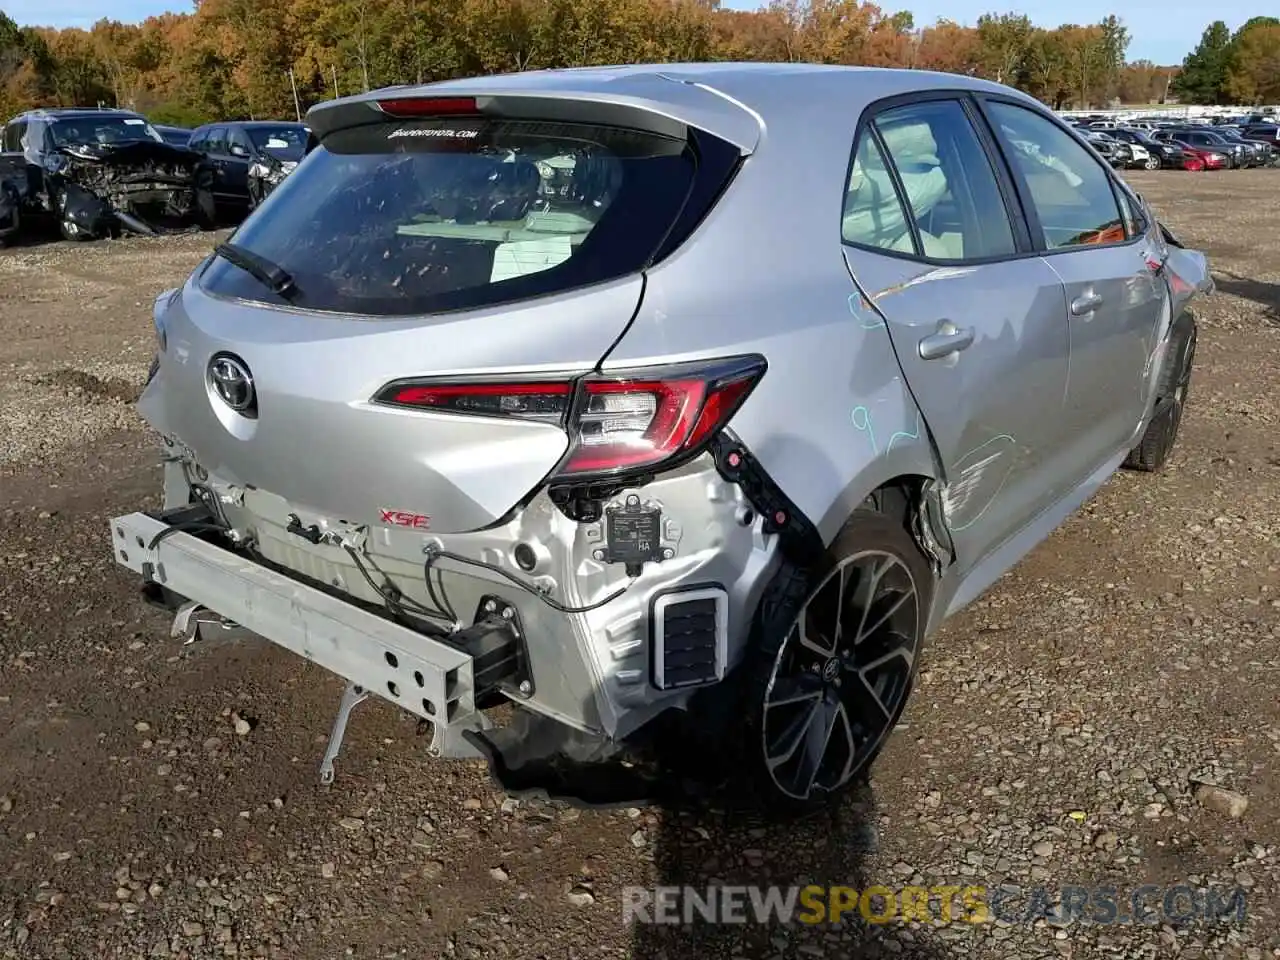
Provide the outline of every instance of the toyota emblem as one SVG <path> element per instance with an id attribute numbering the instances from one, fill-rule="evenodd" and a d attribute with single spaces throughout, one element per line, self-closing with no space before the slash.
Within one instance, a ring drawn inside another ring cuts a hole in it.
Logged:
<path id="1" fill-rule="evenodd" d="M 214 390 L 220 399 L 233 410 L 247 416 L 253 416 L 256 398 L 256 394 L 252 376 L 244 362 L 230 355 L 221 354 L 212 358 L 209 365 L 209 377 Z"/>

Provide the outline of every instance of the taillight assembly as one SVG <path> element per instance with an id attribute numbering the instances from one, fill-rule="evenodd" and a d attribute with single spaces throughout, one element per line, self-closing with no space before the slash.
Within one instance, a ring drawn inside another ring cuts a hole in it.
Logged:
<path id="1" fill-rule="evenodd" d="M 445 413 L 528 420 L 556 425 L 568 432 L 571 446 L 555 473 L 555 479 L 604 478 L 671 468 L 699 454 L 746 400 L 767 369 L 763 357 L 750 356 L 584 376 L 576 379 L 430 380 L 397 381 L 381 389 L 373 403 Z"/>

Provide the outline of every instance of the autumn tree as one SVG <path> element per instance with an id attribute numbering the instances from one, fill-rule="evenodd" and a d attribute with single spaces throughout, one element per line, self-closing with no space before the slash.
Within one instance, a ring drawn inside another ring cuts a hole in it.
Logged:
<path id="1" fill-rule="evenodd" d="M 1272 103 L 1280 100 L 1280 22 L 1272 18 L 1256 18 L 1241 28 L 1233 39 L 1225 77 L 1225 91 L 1234 101 L 1251 104 Z"/>
<path id="2" fill-rule="evenodd" d="M 37 104 L 91 105 L 101 103 L 133 107 L 154 118 L 187 125 L 215 119 L 294 116 L 293 82 L 301 110 L 324 99 L 391 85 L 427 82 L 470 75 L 611 63 L 712 60 L 809 62 L 915 68 L 982 76 L 1020 87 L 1054 107 L 1103 103 L 1115 97 L 1145 101 L 1162 98 L 1170 70 L 1143 63 L 1125 66 L 1129 32 L 1116 16 L 1094 24 L 1042 29 L 1021 14 L 988 12 L 973 27 L 946 20 L 918 27 L 909 11 L 891 13 L 869 0 L 772 0 L 765 9 L 750 11 L 723 9 L 719 0 L 195 0 L 193 13 L 156 16 L 134 25 L 103 19 L 90 30 L 23 29 L 0 14 L 0 100 L 9 111 Z M 1267 18 L 1254 18 L 1232 39 L 1224 25 L 1198 53 L 1221 52 L 1214 96 L 1225 96 L 1229 67 L 1232 95 L 1274 99 L 1273 36 Z"/>
<path id="3" fill-rule="evenodd" d="M 1028 16 L 1017 14 L 985 14 L 978 19 L 976 28 L 980 67 L 986 76 L 1000 83 L 1013 83 L 1023 67 L 1033 34 L 1033 28 Z"/>
<path id="4" fill-rule="evenodd" d="M 918 30 L 913 59 L 908 65 L 920 69 L 962 74 L 970 74 L 977 71 L 981 57 L 979 39 L 976 31 L 950 20 L 940 19 L 934 25 Z"/>

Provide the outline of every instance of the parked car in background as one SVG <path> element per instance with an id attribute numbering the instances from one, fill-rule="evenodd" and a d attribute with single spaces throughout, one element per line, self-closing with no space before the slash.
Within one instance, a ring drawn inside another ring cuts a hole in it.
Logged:
<path id="1" fill-rule="evenodd" d="M 1226 159 L 1226 167 L 1237 168 L 1249 165 L 1253 154 L 1250 148 L 1242 143 L 1232 142 L 1219 133 L 1203 129 L 1195 129 L 1184 127 L 1160 130 L 1154 135 L 1157 139 L 1175 141 L 1182 144 L 1187 144 L 1213 152 L 1222 154 Z"/>
<path id="2" fill-rule="evenodd" d="M 84 240 L 105 237 L 123 230 L 149 235 L 168 229 L 190 229 L 199 222 L 195 191 L 201 157 L 184 148 L 167 144 L 153 126 L 138 113 L 121 110 L 59 108 L 32 110 L 10 119 L 3 129 L 2 146 L 11 163 L 21 157 L 26 167 L 22 211 L 26 221 L 55 223 L 65 239 Z"/>
<path id="3" fill-rule="evenodd" d="M 1184 142 L 1179 142 L 1185 155 L 1195 157 L 1199 162 L 1203 170 L 1221 170 L 1231 168 L 1231 159 L 1225 152 L 1212 148 L 1204 147 Z"/>
<path id="4" fill-rule="evenodd" d="M 1127 168 L 1133 161 L 1134 155 L 1132 146 L 1124 141 L 1118 140 L 1102 130 L 1090 127 L 1080 129 L 1080 133 L 1114 168 Z"/>
<path id="5" fill-rule="evenodd" d="M 901 719 L 931 635 L 1083 505 L 1117 469 L 1160 470 L 1176 444 L 1198 336 L 1188 304 L 1214 286 L 1204 255 L 1185 248 L 1106 161 L 1032 96 L 966 76 L 793 64 L 685 63 L 537 71 L 383 90 L 327 102 L 307 115 L 320 144 L 234 236 L 153 307 L 158 353 L 138 406 L 165 449 L 164 506 L 111 519 L 112 555 L 173 612 L 176 636 L 258 635 L 348 680 L 320 777 L 328 783 L 351 707 L 377 695 L 431 726 L 434 757 L 484 757 L 508 789 L 560 791 L 559 772 L 648 743 L 670 718 L 683 755 L 746 775 L 779 805 L 821 804 L 860 781 Z"/>
<path id="6" fill-rule="evenodd" d="M 1280 157 L 1275 143 L 1263 139 L 1250 137 L 1244 133 L 1241 128 L 1233 125 L 1228 125 L 1220 128 L 1221 131 L 1229 140 L 1243 142 L 1256 152 L 1257 166 L 1270 166 Z"/>
<path id="7" fill-rule="evenodd" d="M 1154 170 L 1163 167 L 1179 168 L 1182 164 L 1183 150 L 1175 143 L 1158 141 L 1146 129 L 1130 128 L 1125 127 L 1109 131 L 1112 137 L 1129 143 L 1133 146 L 1142 148 L 1146 155 L 1141 165 L 1146 169 Z"/>
<path id="8" fill-rule="evenodd" d="M 208 191 L 219 217 L 228 214 L 239 216 L 254 208 L 291 173 L 305 154 L 308 129 L 305 124 L 281 121 L 238 121 L 203 125 L 193 132 L 189 146 L 207 157 L 207 173 L 201 189 Z"/>
<path id="9" fill-rule="evenodd" d="M 186 146 L 190 139 L 192 133 L 192 129 L 166 125 L 155 125 L 155 129 L 159 133 L 166 143 L 178 146 Z"/>
<path id="10" fill-rule="evenodd" d="M 1264 166 L 1269 162 L 1273 151 L 1270 145 L 1262 141 L 1244 137 L 1240 130 L 1232 126 L 1223 124 L 1212 128 L 1204 127 L 1192 127 L 1187 129 L 1211 132 L 1222 138 L 1236 150 L 1236 145 L 1242 145 L 1245 149 L 1241 166 L 1250 167 Z"/>
<path id="11" fill-rule="evenodd" d="M 1242 135 L 1250 139 L 1270 144 L 1273 148 L 1274 156 L 1280 159 L 1280 126 L 1275 123 L 1252 123 L 1241 127 Z"/>
<path id="12" fill-rule="evenodd" d="M 1180 169 L 1193 172 L 1202 172 L 1206 169 L 1203 161 L 1198 154 L 1191 152 L 1183 151 L 1180 163 Z"/>

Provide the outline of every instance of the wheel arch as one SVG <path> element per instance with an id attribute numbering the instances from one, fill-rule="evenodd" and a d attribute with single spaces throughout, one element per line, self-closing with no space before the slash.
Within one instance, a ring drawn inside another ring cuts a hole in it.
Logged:
<path id="1" fill-rule="evenodd" d="M 937 577 L 955 560 L 954 547 L 944 519 L 939 492 L 943 481 L 935 467 L 933 456 L 923 438 L 902 450 L 900 456 L 894 451 L 870 463 L 833 503 L 819 523 L 819 531 L 825 546 L 830 547 L 855 512 L 871 507 L 892 517 L 904 527 L 920 549 Z"/>

